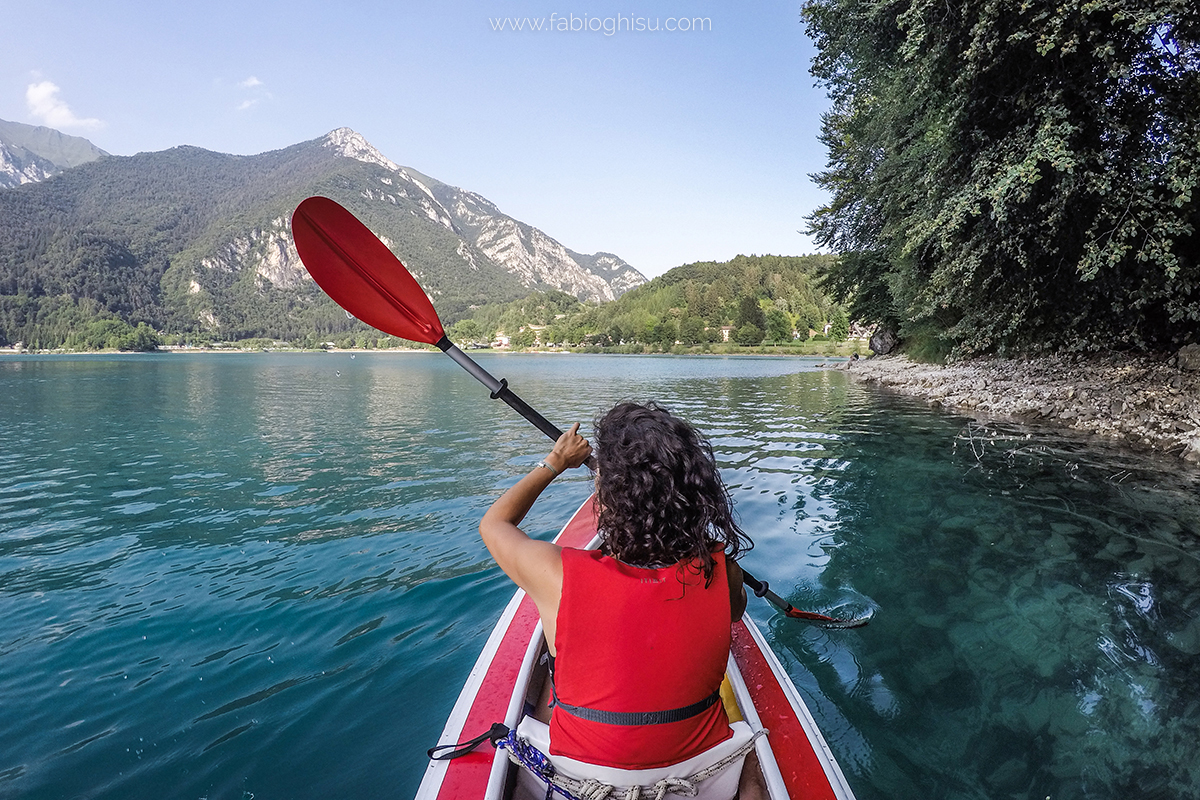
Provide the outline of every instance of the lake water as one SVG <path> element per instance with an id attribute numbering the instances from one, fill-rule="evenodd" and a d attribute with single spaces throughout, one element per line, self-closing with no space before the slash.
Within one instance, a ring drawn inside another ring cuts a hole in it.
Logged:
<path id="1" fill-rule="evenodd" d="M 550 443 L 440 354 L 343 354 L 0 357 L 0 798 L 410 798 L 458 690 L 513 588 L 490 562 L 475 529 L 487 505 L 547 451 Z M 948 798 L 1200 798 L 1200 523 L 1194 481 L 1170 461 L 1137 456 L 1053 431 L 975 423 L 871 390 L 804 359 L 486 355 L 479 360 L 552 421 L 586 423 L 618 399 L 658 400 L 708 431 L 754 548 L 743 563 L 798 607 L 873 606 L 876 618 L 863 630 L 823 631 L 780 617 L 755 598 L 749 607 L 812 709 L 860 800 Z M 585 475 L 570 475 L 553 483 L 526 522 L 532 534 L 551 537 L 591 490 Z"/>

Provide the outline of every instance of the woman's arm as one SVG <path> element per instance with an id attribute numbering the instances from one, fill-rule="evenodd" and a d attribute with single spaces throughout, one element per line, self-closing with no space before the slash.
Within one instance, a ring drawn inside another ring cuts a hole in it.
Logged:
<path id="1" fill-rule="evenodd" d="M 561 593 L 562 575 L 560 548 L 552 543 L 529 538 L 518 526 L 538 497 L 558 473 L 580 466 L 591 453 L 591 446 L 579 433 L 577 423 L 560 437 L 543 462 L 551 467 L 536 466 L 516 484 L 495 501 L 482 518 L 479 528 L 481 536 L 491 555 L 504 572 L 533 598 L 540 608 L 557 605 Z"/>

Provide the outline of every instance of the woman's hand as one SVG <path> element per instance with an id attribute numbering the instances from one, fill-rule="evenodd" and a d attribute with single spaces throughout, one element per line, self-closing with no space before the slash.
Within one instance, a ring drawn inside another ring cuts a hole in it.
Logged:
<path id="1" fill-rule="evenodd" d="M 578 434 L 579 424 L 575 422 L 567 432 L 563 433 L 556 442 L 550 454 L 546 457 L 545 461 L 560 472 L 578 467 L 591 455 L 592 449 L 587 440 Z"/>
<path id="2" fill-rule="evenodd" d="M 558 473 L 580 466 L 592 454 L 588 441 L 578 434 L 580 424 L 576 423 L 557 440 L 551 452 L 543 461 L 552 469 L 536 466 L 492 504 L 481 520 L 479 528 L 483 541 L 497 563 L 508 576 L 531 596 L 537 605 L 553 652 L 554 625 L 562 586 L 561 548 L 553 543 L 531 538 L 518 526 L 537 498 Z"/>

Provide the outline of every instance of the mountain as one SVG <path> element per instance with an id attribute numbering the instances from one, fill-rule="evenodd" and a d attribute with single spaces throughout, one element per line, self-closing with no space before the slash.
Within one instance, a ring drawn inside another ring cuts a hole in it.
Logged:
<path id="1" fill-rule="evenodd" d="M 66 135 L 50 128 L 0 120 L 0 189 L 42 181 L 67 169 L 96 160 L 108 154 L 83 138 Z"/>
<path id="2" fill-rule="evenodd" d="M 308 195 L 325 195 L 344 205 L 387 243 L 427 291 L 447 324 L 481 304 L 513 300 L 535 289 L 559 288 L 587 301 L 609 300 L 646 279 L 615 255 L 578 256 L 541 231 L 506 216 L 488 200 L 393 163 L 355 132 L 344 128 L 312 141 L 253 156 L 228 155 L 186 146 L 128 157 L 109 156 L 66 170 L 50 180 L 0 191 L 0 344 L 16 341 L 55 347 L 83 323 L 109 314 L 168 333 L 197 334 L 226 339 L 327 337 L 360 328 L 318 290 L 298 259 L 288 224 L 292 210 Z"/>
<path id="3" fill-rule="evenodd" d="M 324 138 L 327 146 L 340 150 L 344 156 L 380 166 L 394 173 L 399 179 L 397 195 L 378 189 L 372 195 L 396 202 L 415 199 L 426 217 L 450 230 L 514 276 L 527 288 L 554 288 L 576 296 L 581 300 L 601 302 L 614 299 L 625 291 L 646 281 L 644 276 L 618 257 L 608 254 L 581 255 L 569 250 L 540 230 L 505 215 L 490 201 L 476 193 L 445 184 L 414 169 L 399 166 L 389 160 L 351 129 L 341 128 Z M 409 195 L 413 187 L 420 193 Z"/>
<path id="4" fill-rule="evenodd" d="M 434 197 L 450 216 L 454 227 L 489 257 L 502 264 L 526 286 L 551 286 L 583 300 L 610 301 L 647 279 L 615 255 L 604 253 L 582 255 L 568 249 L 539 230 L 505 215 L 491 202 L 479 195 L 421 176 Z"/>

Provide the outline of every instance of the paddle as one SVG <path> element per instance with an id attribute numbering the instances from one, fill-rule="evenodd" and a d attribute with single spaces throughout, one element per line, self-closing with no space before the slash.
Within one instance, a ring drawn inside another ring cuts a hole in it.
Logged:
<path id="1" fill-rule="evenodd" d="M 861 616 L 857 617 L 839 618 L 813 612 L 803 611 L 796 609 L 769 589 L 769 583 L 758 580 L 742 567 L 744 583 L 753 591 L 756 596 L 762 597 L 790 618 L 810 622 L 824 628 L 855 628 L 864 626 L 869 623 L 873 615 L 873 611 L 869 610 Z"/>
<path id="2" fill-rule="evenodd" d="M 335 201 L 322 197 L 309 197 L 298 206 L 292 217 L 293 237 L 301 260 L 318 285 L 341 307 L 358 319 L 379 330 L 403 338 L 435 345 L 489 389 L 492 399 L 501 399 L 554 441 L 561 437 L 562 431 L 529 406 L 509 389 L 505 379 L 498 380 L 471 359 L 449 340 L 428 296 L 395 255 L 360 221 Z M 870 615 L 854 619 L 840 619 L 815 613 L 796 610 L 743 569 L 746 584 L 789 617 L 831 628 L 847 628 L 865 625 L 870 619 Z M 594 468 L 594 461 L 589 457 L 588 466 Z"/>
<path id="3" fill-rule="evenodd" d="M 554 441 L 563 433 L 509 389 L 505 379 L 498 380 L 471 359 L 449 340 L 428 297 L 404 266 L 372 232 L 348 211 L 334 201 L 323 197 L 310 197 L 299 205 L 292 217 L 293 236 L 301 260 L 318 285 L 339 305 L 358 319 L 379 330 L 403 338 L 435 345 L 454 360 L 488 389 L 492 398 L 502 400 Z"/>

